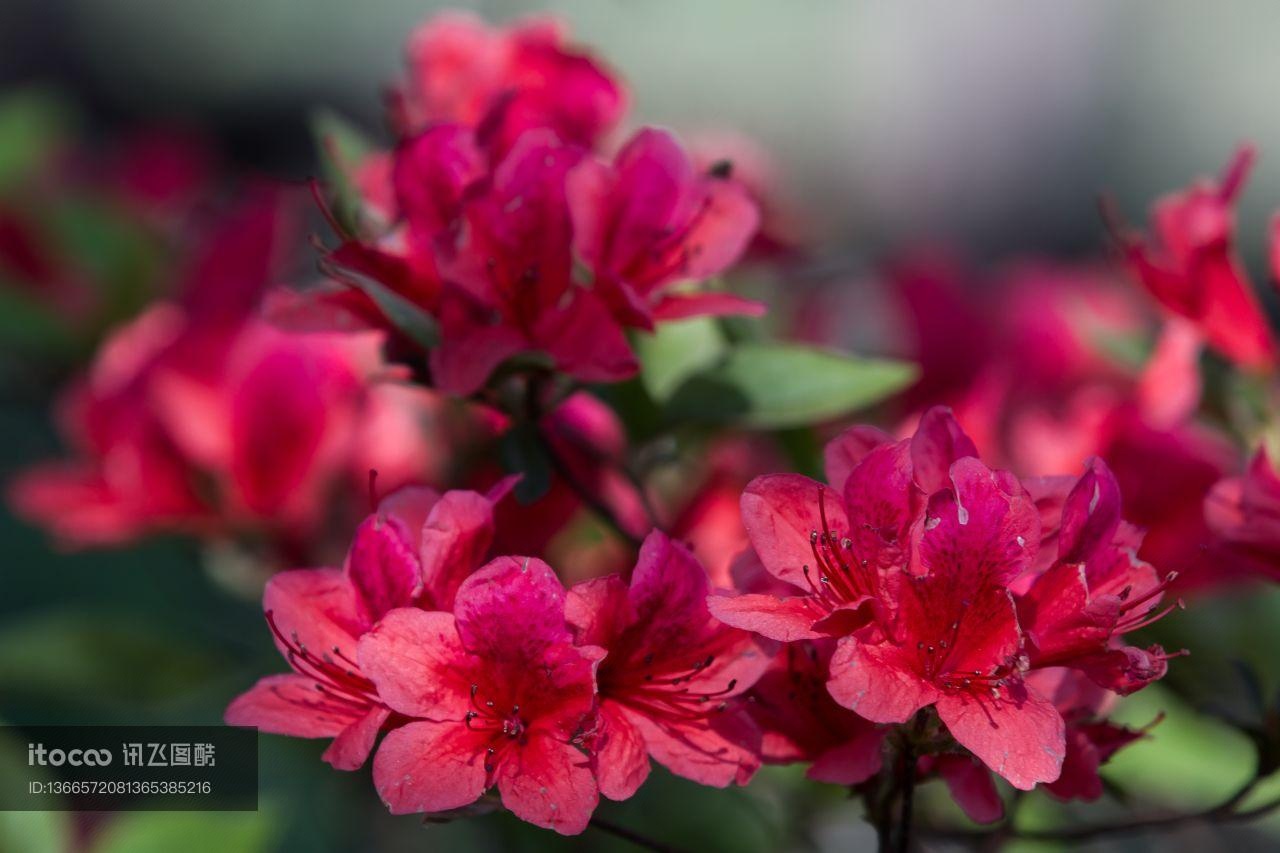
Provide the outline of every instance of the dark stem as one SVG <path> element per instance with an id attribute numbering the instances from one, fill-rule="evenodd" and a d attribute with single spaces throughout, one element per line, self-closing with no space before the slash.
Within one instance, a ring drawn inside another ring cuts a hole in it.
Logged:
<path id="1" fill-rule="evenodd" d="M 568 462 L 560 455 L 554 442 L 545 430 L 542 422 L 544 413 L 541 398 L 542 391 L 546 377 L 539 375 L 529 376 L 525 399 L 525 416 L 535 431 L 554 472 L 592 512 L 633 548 L 640 548 L 641 540 L 625 528 L 612 508 L 591 489 L 577 478 Z"/>
<path id="2" fill-rule="evenodd" d="M 930 828 L 928 833 L 931 837 L 978 841 L 997 836 L 1003 839 L 1013 838 L 1040 841 L 1083 841 L 1110 835 L 1119 835 L 1142 831 L 1171 829 L 1184 824 L 1200 822 L 1217 823 L 1239 823 L 1258 819 L 1280 810 L 1280 798 L 1250 809 L 1237 810 L 1265 777 L 1257 775 L 1225 801 L 1208 809 L 1184 814 L 1158 815 L 1095 825 L 1042 830 L 1021 830 L 1008 823 L 985 830 L 971 830 Z"/>
<path id="3" fill-rule="evenodd" d="M 597 816 L 593 816 L 589 822 L 589 826 L 603 832 L 625 840 L 641 848 L 659 853 L 684 853 L 680 848 L 649 838 L 642 834 Z"/>
<path id="4" fill-rule="evenodd" d="M 916 759 L 912 740 L 908 737 L 904 739 L 902 753 L 902 764 L 900 785 L 902 801 L 898 825 L 898 833 L 896 849 L 897 853 L 909 853 L 911 840 L 913 820 L 914 791 L 916 783 Z"/>

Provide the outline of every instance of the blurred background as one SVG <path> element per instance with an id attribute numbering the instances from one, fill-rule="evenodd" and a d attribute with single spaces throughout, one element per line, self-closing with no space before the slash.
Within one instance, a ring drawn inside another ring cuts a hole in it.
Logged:
<path id="1" fill-rule="evenodd" d="M 1099 256 L 1105 249 L 1095 194 L 1109 188 L 1131 220 L 1140 220 L 1150 199 L 1196 175 L 1215 172 L 1242 138 L 1258 142 L 1262 157 L 1241 206 L 1241 245 L 1251 262 L 1261 259 L 1265 219 L 1280 201 L 1280 111 L 1274 108 L 1280 5 L 1263 0 L 1159 2 L 987 3 L 721 0 L 581 0 L 555 3 L 453 3 L 497 22 L 533 12 L 554 12 L 628 81 L 636 122 L 669 125 L 685 133 L 733 128 L 757 140 L 774 159 L 780 186 L 814 236 L 819 262 L 854 281 L 875 258 L 921 241 L 945 244 L 977 262 L 1032 253 L 1067 259 Z M 223 0 L 217 4 L 160 0 L 0 0 L 0 88 L 37 85 L 68 97 L 83 137 L 102 140 L 142 123 L 180 127 L 204 138 L 234 166 L 296 181 L 318 173 L 309 117 L 322 105 L 376 131 L 383 87 L 401 68 L 403 40 L 413 25 L 445 5 L 419 0 Z M 167 540 L 125 550 L 68 554 L 51 549 L 44 535 L 4 515 L 0 519 L 0 719 L 22 722 L 217 722 L 229 698 L 278 665 L 256 601 L 235 595 L 199 568 L 210 557 L 191 541 Z M 318 763 L 323 744 L 263 737 L 261 812 L 254 814 L 0 815 L 0 851 L 235 851 L 626 850 L 628 845 L 591 833 L 567 842 L 498 816 L 440 827 L 385 817 L 364 774 L 339 774 Z M 862 849 L 875 841 L 839 790 L 801 783 L 800 770 L 768 770 L 748 789 L 720 793 L 668 778 L 606 814 L 693 850 Z M 1140 744 L 1116 758 L 1108 778 L 1172 808 L 1209 805 L 1231 791 L 1250 773 L 1251 749 L 1239 734 L 1190 708 L 1173 679 L 1125 704 L 1119 718 L 1138 725 L 1167 710 L 1155 742 Z M 1173 648 L 1180 632 L 1197 638 L 1182 679 L 1231 680 L 1230 657 L 1243 656 L 1273 680 L 1280 671 L 1280 597 L 1257 589 L 1170 619 Z M 48 418 L 50 388 L 24 386 L 0 408 L 0 477 L 59 448 Z M 1280 843 L 1280 820 L 1229 830 L 1191 826 L 1178 835 L 1100 841 L 1095 849 L 1272 849 Z M 934 784 L 922 794 L 947 808 Z"/>

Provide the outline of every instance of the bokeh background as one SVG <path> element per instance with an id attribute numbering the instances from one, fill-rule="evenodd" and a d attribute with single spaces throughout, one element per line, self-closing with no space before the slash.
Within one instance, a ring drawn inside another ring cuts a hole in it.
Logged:
<path id="1" fill-rule="evenodd" d="M 1108 188 L 1133 220 L 1156 194 L 1218 167 L 1241 138 L 1257 141 L 1263 155 L 1241 207 L 1242 246 L 1252 261 L 1261 255 L 1265 217 L 1280 203 L 1280 110 L 1275 110 L 1280 6 L 1263 0 L 1210 4 L 1191 2 L 871 2 L 731 0 L 580 0 L 556 3 L 457 3 L 496 21 L 547 10 L 561 16 L 631 85 L 636 120 L 692 131 L 734 128 L 754 137 L 773 155 L 784 189 L 818 239 L 820 261 L 854 285 L 874 257 L 923 240 L 945 244 L 978 261 L 1035 253 L 1072 260 L 1105 251 L 1095 193 Z M 405 0 L 186 0 L 0 0 L 0 89 L 36 84 L 65 94 L 81 114 L 79 131 L 92 141 L 139 123 L 177 124 L 205 136 L 235 165 L 277 177 L 301 180 L 317 172 L 309 116 L 323 105 L 376 130 L 382 84 L 395 75 L 410 26 L 445 4 Z M 229 698 L 278 665 L 256 602 L 236 596 L 201 567 L 218 561 L 191 542 L 172 540 L 119 551 L 70 554 L 54 551 L 41 534 L 4 515 L 0 517 L 0 719 L 33 722 L 215 722 Z M 0 815 L 0 851 L 269 851 L 624 850 L 627 845 L 593 833 L 566 842 L 499 816 L 442 827 L 384 816 L 364 775 L 332 773 L 317 760 L 323 745 L 267 737 L 262 739 L 262 808 L 256 815 Z M 1167 688 L 1158 685 L 1124 706 L 1119 717 L 1139 724 L 1166 710 L 1157 738 L 1118 756 L 1108 776 L 1148 800 L 1185 808 L 1210 805 L 1250 773 L 1250 745 L 1202 711 L 1218 690 L 1231 694 L 1233 657 L 1252 662 L 1274 690 L 1280 667 L 1280 595 L 1254 589 L 1172 618 L 1163 639 L 1176 648 L 1181 634 L 1196 637 L 1193 659 L 1177 662 Z M 749 789 L 719 793 L 667 778 L 607 815 L 694 850 L 861 849 L 874 841 L 840 791 L 801 783 L 799 771 L 766 771 Z M 51 387 L 6 381 L 0 413 L 0 477 L 58 448 L 48 417 Z M 1095 849 L 1268 849 L 1280 844 L 1280 820 L 1229 831 L 1193 825 L 1174 835 L 1100 841 Z M 868 348 L 851 330 L 849 345 Z"/>

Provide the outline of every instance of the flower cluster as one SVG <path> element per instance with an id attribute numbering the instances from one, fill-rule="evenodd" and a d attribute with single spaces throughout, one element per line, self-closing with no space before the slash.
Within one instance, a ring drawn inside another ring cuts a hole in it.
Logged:
<path id="1" fill-rule="evenodd" d="M 1036 688 L 1036 676 L 1064 667 L 1111 691 L 1128 694 L 1163 676 L 1169 655 L 1156 645 L 1145 649 L 1125 644 L 1124 635 L 1160 618 L 1163 589 L 1171 580 L 1134 556 L 1142 535 L 1122 522 L 1119 491 L 1106 465 L 1096 459 L 1083 475 L 1021 482 L 1010 473 L 987 468 L 948 410 L 931 409 L 911 438 L 895 441 L 877 431 L 855 426 L 827 446 L 828 485 L 789 473 L 756 478 L 744 492 L 741 511 L 755 553 L 777 589 L 723 594 L 710 599 L 711 610 L 721 621 L 785 643 L 815 644 L 809 651 L 789 655 L 789 669 L 806 668 L 810 678 L 823 679 L 835 704 L 874 724 L 906 724 L 943 771 L 957 746 L 1020 789 L 1060 779 L 1068 749 L 1064 710 Z M 841 782 L 860 782 L 879 769 L 879 752 L 868 745 L 874 736 L 865 724 L 844 747 Z M 835 749 L 856 725 L 851 717 L 834 725 Z M 833 771 L 819 754 L 814 773 L 821 779 Z M 786 716 L 786 707 L 766 700 L 772 714 Z"/>
<path id="2" fill-rule="evenodd" d="M 489 494 L 409 488 L 388 495 L 358 530 L 343 569 L 293 570 L 272 577 L 263 596 L 267 622 L 293 673 L 266 677 L 227 708 L 227 722 L 295 736 L 333 738 L 324 758 L 340 770 L 360 768 L 385 732 L 373 762 L 373 782 L 392 813 L 440 813 L 468 807 L 495 786 L 505 807 L 524 820 L 568 834 L 582 832 L 601 794 L 618 801 L 632 796 L 648 775 L 650 757 L 678 774 L 710 786 L 747 782 L 759 766 L 759 733 L 742 698 L 770 663 L 769 650 L 748 633 L 722 625 L 708 614 L 706 572 L 688 550 L 656 531 L 647 537 L 628 581 L 616 575 L 580 583 L 567 591 L 549 565 L 533 557 L 489 556 L 494 534 L 494 505 L 512 485 L 507 480 Z"/>
<path id="3" fill-rule="evenodd" d="M 290 543 L 305 542 L 325 519 L 334 489 L 344 483 L 358 489 L 372 467 L 391 485 L 422 478 L 432 452 L 417 424 L 432 403 L 428 391 L 369 381 L 383 371 L 378 335 L 290 334 L 269 325 L 255 315 L 263 291 L 271 284 L 286 240 L 287 216 L 278 194 L 264 191 L 251 198 L 205 234 L 175 286 L 175 298 L 157 303 L 108 338 L 85 377 L 68 392 L 61 410 L 61 425 L 77 455 L 69 461 L 35 464 L 10 485 L 10 501 L 19 513 L 47 527 L 70 545 L 118 544 L 148 532 L 176 530 L 205 534 L 248 530 L 272 532 L 287 555 Z"/>
<path id="4" fill-rule="evenodd" d="M 322 281 L 277 286 L 290 218 L 277 191 L 256 191 L 185 251 L 167 294 L 112 331 L 59 412 L 72 460 L 32 466 L 8 487 L 13 508 L 72 545 L 118 544 L 158 531 L 272 546 L 269 570 L 260 573 L 265 631 L 287 664 L 229 703 L 227 723 L 327 742 L 322 759 L 341 771 L 367 770 L 391 813 L 453 817 L 502 807 L 528 823 L 571 835 L 585 830 L 601 800 L 627 801 L 646 783 L 653 763 L 704 786 L 746 785 L 764 765 L 805 764 L 807 777 L 860 795 L 886 844 L 896 811 L 906 849 L 914 784 L 938 779 L 973 822 L 1002 820 L 1006 786 L 1075 801 L 1103 796 L 1102 765 L 1150 731 L 1112 722 L 1117 702 L 1165 677 L 1172 653 L 1144 632 L 1191 597 L 1252 576 L 1280 577 L 1280 508 L 1274 330 L 1234 248 L 1234 204 L 1254 155 L 1243 148 L 1219 182 L 1202 181 L 1157 203 L 1149 236 L 1110 222 L 1120 255 L 1116 266 L 1025 260 L 977 273 L 940 251 L 905 252 L 868 286 L 885 288 L 884 311 L 837 310 L 786 265 L 806 252 L 757 152 L 737 137 L 708 137 L 686 149 L 665 129 L 624 129 L 629 96 L 613 72 L 546 19 L 492 27 L 467 14 L 444 13 L 415 30 L 388 102 L 389 151 L 325 139 L 331 175 L 319 202 L 337 242 L 318 246 Z M 749 255 L 798 310 L 778 313 L 799 345 L 747 320 L 765 307 L 711 284 Z M 187 198 L 182 167 L 157 155 L 157 173 L 122 171 L 124 183 L 159 206 Z M 860 358 L 831 349 L 866 321 L 901 331 L 885 358 Z M 0 213 L 0 270 L 30 256 Z M 1260 777 L 1280 750 L 1280 734 L 1256 732 Z M 1235 819 L 1249 789 L 1208 815 Z M 872 403 L 880 426 L 847 425 Z M 989 834 L 1017 832 L 1014 814 Z"/>
<path id="5" fill-rule="evenodd" d="M 669 132 L 648 127 L 633 133 L 611 157 L 602 156 L 604 138 L 623 116 L 625 99 L 621 86 L 597 61 L 568 47 L 560 27 L 536 20 L 495 31 L 469 16 L 447 15 L 428 22 L 409 39 L 409 75 L 393 97 L 393 123 L 403 133 L 394 149 L 354 165 L 363 198 L 364 226 L 351 231 L 334 221 L 344 241 L 329 254 L 329 268 L 346 289 L 315 296 L 342 316 L 384 328 L 398 327 L 375 294 L 381 290 L 434 319 L 440 337 L 430 354 L 432 382 L 461 396 L 477 391 L 499 364 L 521 353 L 542 352 L 560 371 L 587 381 L 614 381 L 632 376 L 639 368 L 623 330 L 696 315 L 759 314 L 764 306 L 723 292 L 696 292 L 688 287 L 715 277 L 737 262 L 756 232 L 760 216 L 752 194 L 732 177 L 727 161 L 700 168 Z"/>

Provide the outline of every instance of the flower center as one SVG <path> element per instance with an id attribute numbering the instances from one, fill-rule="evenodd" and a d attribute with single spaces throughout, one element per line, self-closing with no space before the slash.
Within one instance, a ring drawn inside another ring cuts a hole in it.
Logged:
<path id="1" fill-rule="evenodd" d="M 820 485 L 818 489 L 818 504 L 822 529 L 810 531 L 810 544 L 815 566 L 804 565 L 801 569 L 813 595 L 831 608 L 875 594 L 875 583 L 868 575 L 868 560 L 854 560 L 853 555 L 853 541 L 848 537 L 838 537 L 828 518 L 825 499 L 826 487 Z"/>
<path id="2" fill-rule="evenodd" d="M 730 679 L 723 688 L 716 690 L 699 690 L 689 683 L 700 678 L 717 658 L 712 653 L 691 662 L 657 661 L 654 653 L 647 653 L 641 659 L 638 666 L 627 667 L 626 674 L 605 672 L 601 677 L 601 694 L 625 703 L 651 716 L 672 720 L 697 720 L 725 710 L 727 706 L 725 699 L 737 687 L 737 679 Z"/>

